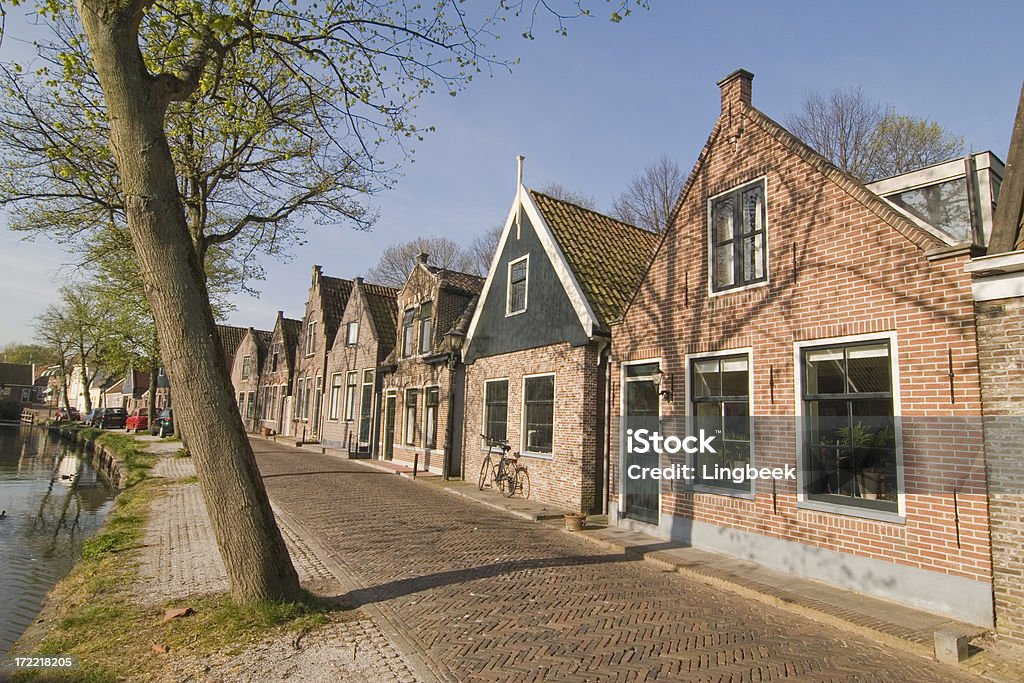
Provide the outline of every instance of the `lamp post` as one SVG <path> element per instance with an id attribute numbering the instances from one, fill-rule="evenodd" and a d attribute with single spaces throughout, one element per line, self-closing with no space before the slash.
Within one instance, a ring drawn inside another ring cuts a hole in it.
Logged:
<path id="1" fill-rule="evenodd" d="M 448 403 L 447 412 L 446 435 L 443 463 L 443 477 L 445 481 L 449 480 L 453 448 L 454 428 L 454 405 L 456 370 L 461 359 L 461 350 L 465 339 L 464 334 L 453 329 L 444 335 L 444 339 L 449 349 L 448 365 L 449 377 Z"/>
<path id="2" fill-rule="evenodd" d="M 674 380 L 671 374 L 668 375 L 668 388 L 662 389 L 666 375 L 660 368 L 653 374 L 652 381 L 655 387 L 658 391 L 658 395 L 664 397 L 666 401 L 671 403 L 673 399 Z"/>

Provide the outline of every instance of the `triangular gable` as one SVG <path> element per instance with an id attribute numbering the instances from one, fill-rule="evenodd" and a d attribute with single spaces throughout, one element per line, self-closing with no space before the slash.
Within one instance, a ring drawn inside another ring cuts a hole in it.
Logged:
<path id="1" fill-rule="evenodd" d="M 586 335 L 590 338 L 600 326 L 599 321 L 572 270 L 550 227 L 525 186 L 520 185 L 515 199 L 509 212 L 496 250 L 493 256 L 478 304 L 475 309 L 467 335 L 466 352 L 470 346 L 493 281 L 501 264 L 501 256 L 505 249 L 511 230 L 516 226 L 520 208 L 526 213 L 545 252 Z"/>

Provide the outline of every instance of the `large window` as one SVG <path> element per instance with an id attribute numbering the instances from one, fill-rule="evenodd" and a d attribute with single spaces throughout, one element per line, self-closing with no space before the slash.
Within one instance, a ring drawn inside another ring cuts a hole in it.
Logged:
<path id="1" fill-rule="evenodd" d="M 510 262 L 508 268 L 508 289 L 506 314 L 510 315 L 523 312 L 527 307 L 528 268 L 529 262 L 528 257 L 524 257 L 515 261 Z"/>
<path id="2" fill-rule="evenodd" d="M 251 370 L 251 355 L 244 355 L 242 361 L 241 375 L 241 379 L 246 379 L 250 376 Z"/>
<path id="3" fill-rule="evenodd" d="M 426 448 L 435 448 L 437 442 L 436 438 L 437 434 L 437 422 L 439 403 L 439 387 L 430 387 L 425 390 L 425 413 L 424 440 Z"/>
<path id="4" fill-rule="evenodd" d="M 554 375 L 524 378 L 524 436 L 523 451 L 548 454 L 552 453 L 553 439 L 554 395 Z"/>
<path id="5" fill-rule="evenodd" d="M 413 308 L 405 310 L 402 328 L 402 356 L 407 357 L 412 355 L 414 347 L 414 320 L 415 312 Z"/>
<path id="6" fill-rule="evenodd" d="M 695 453 L 695 482 L 706 486 L 747 492 L 751 490 L 752 481 L 732 482 L 725 478 L 713 478 L 714 466 L 729 468 L 745 467 L 751 463 L 750 369 L 748 355 L 740 355 L 695 359 L 691 363 L 690 399 L 693 407 L 694 427 L 716 437 L 721 446 L 716 453 Z M 705 467 L 712 477 L 704 480 Z"/>
<path id="7" fill-rule="evenodd" d="M 354 419 L 357 381 L 358 372 L 354 371 L 347 372 L 345 400 L 345 421 L 351 421 Z"/>
<path id="8" fill-rule="evenodd" d="M 363 369 L 361 400 L 360 405 L 359 443 L 363 445 L 369 444 L 372 427 L 372 408 L 374 381 L 374 369 Z"/>
<path id="9" fill-rule="evenodd" d="M 310 413 L 310 406 L 313 396 L 313 379 L 308 377 L 305 380 L 305 384 L 303 408 L 303 418 L 308 420 Z"/>
<path id="10" fill-rule="evenodd" d="M 485 383 L 485 400 L 484 435 L 492 439 L 502 440 L 507 439 L 508 397 L 508 380 L 493 380 Z"/>
<path id="11" fill-rule="evenodd" d="M 294 419 L 302 419 L 302 407 L 304 403 L 305 387 L 305 380 L 302 378 L 297 378 L 295 385 L 295 399 L 293 409 L 293 413 Z"/>
<path id="12" fill-rule="evenodd" d="M 279 368 L 280 343 L 275 342 L 272 347 L 271 362 L 271 372 L 277 372 Z"/>
<path id="13" fill-rule="evenodd" d="M 256 396 L 254 392 L 249 392 L 247 397 L 246 418 L 251 421 L 255 414 L 255 396 Z"/>
<path id="14" fill-rule="evenodd" d="M 416 429 L 417 402 L 418 392 L 416 389 L 407 389 L 405 393 L 405 426 L 404 442 L 408 445 L 415 445 Z"/>
<path id="15" fill-rule="evenodd" d="M 767 278 L 765 211 L 764 186 L 763 181 L 758 181 L 711 200 L 711 266 L 713 291 L 721 291 L 763 281 Z"/>
<path id="16" fill-rule="evenodd" d="M 359 323 L 357 321 L 347 323 L 346 328 L 346 346 L 356 346 L 358 341 L 359 331 Z"/>
<path id="17" fill-rule="evenodd" d="M 899 474 L 894 407 L 891 348 L 888 339 L 867 342 L 807 348 L 802 349 L 803 394 L 805 447 L 804 460 L 804 492 L 809 500 L 894 512 L 898 511 Z"/>
<path id="18" fill-rule="evenodd" d="M 334 373 L 331 378 L 331 384 L 329 396 L 329 400 L 328 419 L 333 420 L 338 420 L 342 378 L 341 373 Z"/>
<path id="19" fill-rule="evenodd" d="M 428 353 L 431 349 L 432 341 L 432 302 L 424 302 L 420 308 L 419 339 L 419 353 L 422 354 Z"/>

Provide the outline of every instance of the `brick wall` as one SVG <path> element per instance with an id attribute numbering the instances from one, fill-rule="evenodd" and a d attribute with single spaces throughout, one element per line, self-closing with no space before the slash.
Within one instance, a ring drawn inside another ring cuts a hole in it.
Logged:
<path id="1" fill-rule="evenodd" d="M 979 355 L 982 374 L 982 389 L 985 414 L 985 439 L 990 488 L 989 511 L 991 522 L 993 575 L 997 636 L 1024 647 L 1024 518 L 1024 368 L 1024 297 L 980 302 L 976 303 Z"/>
<path id="2" fill-rule="evenodd" d="M 964 270 L 966 253 L 929 261 L 921 245 L 930 246 L 928 235 L 903 234 L 882 219 L 885 210 L 864 203 L 862 193 L 833 181 L 752 115 L 749 108 L 749 84 L 739 78 L 723 85 L 723 113 L 694 173 L 676 219 L 622 325 L 613 327 L 613 414 L 619 414 L 621 361 L 662 358 L 662 370 L 675 378 L 676 398 L 662 408 L 667 416 L 686 414 L 685 380 L 688 354 L 743 348 L 752 348 L 753 415 L 786 417 L 797 414 L 795 343 L 817 339 L 823 344 L 838 337 L 894 332 L 899 376 L 899 406 L 904 417 L 948 415 L 980 424 L 981 397 L 970 281 Z M 753 499 L 694 493 L 672 486 L 663 487 L 662 512 L 841 552 L 987 582 L 990 576 L 987 506 L 983 486 L 982 446 L 979 431 L 928 431 L 924 419 L 902 439 L 906 490 L 903 523 L 798 508 L 795 485 L 779 487 L 774 498 L 768 484 L 758 482 Z M 708 220 L 709 198 L 759 178 L 765 178 L 769 283 L 717 296 L 709 295 Z M 766 428 L 753 436 L 757 467 L 799 463 L 794 440 Z M 954 503 L 949 489 L 930 485 L 929 476 L 952 469 L 972 474 Z M 949 353 L 954 374 L 954 402 L 950 398 Z M 619 430 L 613 421 L 612 444 L 617 449 Z"/>
<path id="3" fill-rule="evenodd" d="M 291 434 L 300 436 L 305 432 L 307 440 L 318 440 L 321 423 L 316 410 L 316 398 L 318 390 L 317 378 L 321 378 L 319 388 L 323 390 L 327 353 L 327 326 L 324 319 L 324 313 L 319 282 L 320 276 L 319 267 L 315 267 L 313 281 L 307 301 L 295 353 L 295 367 L 293 373 L 293 385 L 291 414 L 284 418 L 292 421 Z M 297 399 L 300 394 L 297 382 L 311 379 L 308 393 L 302 393 L 303 403 L 308 404 L 308 417 L 296 416 Z M 307 331 L 311 321 L 315 321 L 316 325 L 312 349 L 307 344 Z"/>
<path id="4" fill-rule="evenodd" d="M 263 397 L 260 382 L 260 356 L 253 335 L 247 333 L 236 352 L 230 369 L 235 399 L 241 409 L 241 395 L 245 397 L 242 418 L 247 430 L 254 431 L 259 420 L 263 404 Z M 244 358 L 249 357 L 248 377 L 243 378 Z M 255 401 L 251 419 L 248 417 L 250 393 Z"/>
<path id="5" fill-rule="evenodd" d="M 476 482 L 486 451 L 480 436 L 484 429 L 485 381 L 491 379 L 508 379 L 508 440 L 516 451 L 525 450 L 522 435 L 523 413 L 523 376 L 546 373 L 555 373 L 555 392 L 552 455 L 550 459 L 524 456 L 520 462 L 528 467 L 531 483 L 531 498 L 568 510 L 593 511 L 601 507 L 603 493 L 596 485 L 602 442 L 603 375 L 598 364 L 598 353 L 594 344 L 575 348 L 567 343 L 481 358 L 467 367 L 464 453 L 467 480 Z"/>

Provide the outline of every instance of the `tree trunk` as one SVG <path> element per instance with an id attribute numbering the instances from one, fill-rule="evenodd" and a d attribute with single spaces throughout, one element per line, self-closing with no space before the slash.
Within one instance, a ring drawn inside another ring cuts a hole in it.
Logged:
<path id="1" fill-rule="evenodd" d="M 138 44 L 138 28 L 145 3 L 75 0 L 103 92 L 110 122 L 110 143 L 120 174 L 129 231 L 155 321 L 162 355 L 175 395 L 175 422 L 186 435 L 235 601 L 296 600 L 302 596 L 297 576 L 274 516 L 235 402 L 208 298 L 203 271 L 188 231 L 163 123 L 169 98 L 164 93 L 167 84 L 147 73 Z"/>
<path id="2" fill-rule="evenodd" d="M 84 408 L 86 413 L 92 410 L 92 406 L 90 388 L 90 383 L 87 370 L 87 366 L 84 353 L 84 349 L 80 344 L 80 382 L 85 398 Z"/>

